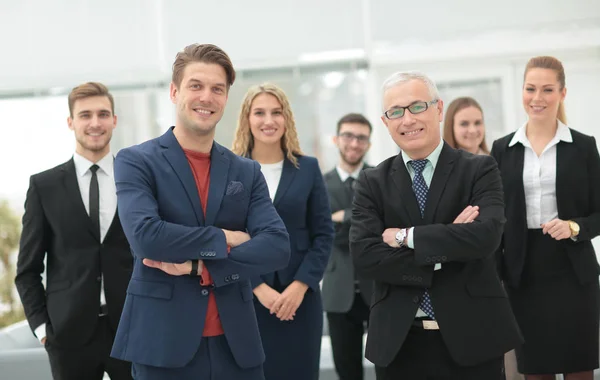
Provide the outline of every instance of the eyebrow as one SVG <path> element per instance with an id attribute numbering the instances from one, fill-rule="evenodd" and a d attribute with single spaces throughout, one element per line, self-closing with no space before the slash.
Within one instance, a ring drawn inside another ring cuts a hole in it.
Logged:
<path id="1" fill-rule="evenodd" d="M 195 83 L 204 84 L 201 80 L 193 78 L 188 81 L 188 84 Z M 214 86 L 226 88 L 226 84 L 221 82 L 222 83 L 217 83 L 211 85 Z"/>
<path id="2" fill-rule="evenodd" d="M 79 112 L 78 111 L 77 115 L 81 115 L 95 112 L 91 110 L 83 110 Z M 111 111 L 107 109 L 101 109 L 96 111 L 100 113 L 103 112 L 111 113 Z"/>
<path id="3" fill-rule="evenodd" d="M 252 108 L 253 111 L 263 111 L 266 109 L 259 107 L 255 108 Z M 277 108 L 273 108 L 272 110 L 282 110 L 282 107 L 275 107 Z"/>
<path id="4" fill-rule="evenodd" d="M 406 106 L 394 105 L 389 108 L 389 109 L 400 108 L 410 107 L 412 105 L 419 102 L 426 102 L 428 101 L 420 100 L 415 100 Z"/>
<path id="5" fill-rule="evenodd" d="M 557 85 L 555 84 L 545 84 L 540 87 L 552 87 Z M 526 83 L 526 86 L 534 86 L 535 88 L 535 85 L 530 83 Z"/>

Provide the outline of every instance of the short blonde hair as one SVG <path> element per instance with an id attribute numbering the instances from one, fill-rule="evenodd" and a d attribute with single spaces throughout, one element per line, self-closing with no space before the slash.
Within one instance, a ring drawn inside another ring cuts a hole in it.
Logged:
<path id="1" fill-rule="evenodd" d="M 284 134 L 281 139 L 281 147 L 288 160 L 290 160 L 298 168 L 298 161 L 296 156 L 303 155 L 300 146 L 292 110 L 287 97 L 281 88 L 271 83 L 264 83 L 264 84 L 253 86 L 248 90 L 242 102 L 241 108 L 235 133 L 232 149 L 234 153 L 242 156 L 246 156 L 250 155 L 254 146 L 254 138 L 251 132 L 249 120 L 250 113 L 254 99 L 259 95 L 264 93 L 269 94 L 275 97 L 281 105 L 285 123 L 285 129 Z"/>

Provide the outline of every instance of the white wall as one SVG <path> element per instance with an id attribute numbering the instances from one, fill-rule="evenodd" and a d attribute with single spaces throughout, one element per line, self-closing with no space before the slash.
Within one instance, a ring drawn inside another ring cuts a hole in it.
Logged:
<path id="1" fill-rule="evenodd" d="M 212 42 L 221 46 L 230 54 L 237 68 L 259 67 L 298 64 L 307 53 L 363 49 L 369 55 L 403 48 L 420 52 L 433 42 L 450 40 L 477 43 L 479 35 L 488 35 L 480 43 L 495 42 L 489 35 L 514 31 L 508 36 L 514 45 L 520 45 L 532 31 L 560 32 L 565 29 L 596 28 L 600 25 L 600 0 L 576 0 L 551 2 L 544 0 L 507 0 L 492 2 L 470 0 L 411 2 L 392 0 L 348 0 L 341 3 L 333 0 L 231 0 L 219 2 L 176 0 L 1 0 L 0 5 L 0 35 L 2 39 L 3 58 L 0 62 L 0 93 L 15 90 L 71 86 L 85 80 L 94 79 L 111 84 L 142 83 L 168 79 L 174 54 L 186 45 L 195 42 Z M 596 40 L 597 36 L 585 35 L 568 43 L 583 44 L 585 39 Z M 495 53 L 489 47 L 483 50 L 487 55 Z M 406 50 L 398 54 L 406 60 Z"/>

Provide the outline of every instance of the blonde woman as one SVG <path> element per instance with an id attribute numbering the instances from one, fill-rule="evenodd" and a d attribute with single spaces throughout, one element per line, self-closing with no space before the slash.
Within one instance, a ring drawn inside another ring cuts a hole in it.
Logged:
<path id="1" fill-rule="evenodd" d="M 249 89 L 243 101 L 233 145 L 233 152 L 259 162 L 275 207 L 285 224 L 290 237 L 291 255 L 289 265 L 284 269 L 253 279 L 252 284 L 255 297 L 255 308 L 266 357 L 264 368 L 266 380 L 317 380 L 319 375 L 319 365 L 323 318 L 323 312 L 319 285 L 329 258 L 334 234 L 329 202 L 323 178 L 316 159 L 304 155 L 300 148 L 293 115 L 287 96 L 280 88 L 272 84 L 264 84 Z"/>
<path id="2" fill-rule="evenodd" d="M 555 380 L 555 374 L 563 373 L 565 380 L 593 380 L 593 370 L 599 367 L 599 340 L 600 293 L 598 280 L 599 268 L 591 240 L 600 234 L 600 159 L 595 139 L 567 127 L 563 102 L 566 96 L 565 73 L 562 63 L 554 57 L 533 57 L 526 66 L 522 94 L 523 105 L 528 117 L 527 122 L 515 132 L 494 142 L 491 155 L 496 158 L 502 176 L 505 197 L 506 219 L 502 244 L 501 270 L 514 313 L 522 331 L 525 342 L 516 349 L 519 372 L 524 373 L 527 380 Z"/>

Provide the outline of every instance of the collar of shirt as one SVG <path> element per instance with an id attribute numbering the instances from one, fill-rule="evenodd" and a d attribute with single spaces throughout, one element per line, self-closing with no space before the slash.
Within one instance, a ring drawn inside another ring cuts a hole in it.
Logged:
<path id="1" fill-rule="evenodd" d="M 360 172 L 363 168 L 364 166 L 364 162 L 361 162 L 359 166 L 354 172 L 350 173 L 348 173 L 338 165 L 336 168 L 338 174 L 342 182 L 345 182 L 348 177 L 351 177 L 355 179 L 358 179 Z"/>
<path id="2" fill-rule="evenodd" d="M 425 158 L 428 160 L 427 166 L 431 165 L 434 171 L 436 166 L 444 144 L 444 142 L 441 138 L 439 145 Z M 408 165 L 408 163 L 413 160 L 402 150 L 402 158 L 407 169 L 410 174 L 412 170 L 412 166 Z"/>
<path id="3" fill-rule="evenodd" d="M 563 123 L 559 120 L 557 120 L 557 130 L 555 135 L 548 145 L 548 147 L 558 144 L 559 141 L 567 142 L 568 143 L 572 143 L 572 135 L 569 128 Z M 531 148 L 531 145 L 526 135 L 526 131 L 527 121 L 523 126 L 518 129 L 515 133 L 509 144 L 509 148 L 517 144 L 517 143 L 521 143 L 523 146 Z"/>
<path id="4" fill-rule="evenodd" d="M 95 164 L 79 154 L 75 152 L 73 157 L 76 171 L 78 176 L 82 177 L 88 172 L 90 167 Z M 112 178 L 114 174 L 113 168 L 114 166 L 114 159 L 113 155 L 109 152 L 100 160 L 96 163 L 103 172 Z"/>

